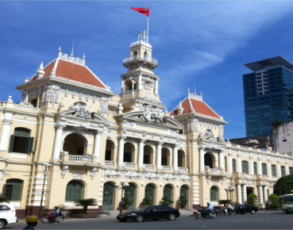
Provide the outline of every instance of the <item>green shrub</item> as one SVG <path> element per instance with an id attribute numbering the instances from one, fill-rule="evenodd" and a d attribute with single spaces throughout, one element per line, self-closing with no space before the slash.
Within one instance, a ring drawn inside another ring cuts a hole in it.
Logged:
<path id="1" fill-rule="evenodd" d="M 125 207 L 126 206 L 130 206 L 132 204 L 130 199 L 129 198 L 125 196 L 124 198 L 123 196 L 121 203 L 120 201 L 120 206 Z"/>
<path id="2" fill-rule="evenodd" d="M 220 204 L 224 204 L 225 207 L 226 205 L 231 203 L 231 200 L 219 200 L 218 203 Z"/>
<path id="3" fill-rule="evenodd" d="M 1 194 L 0 195 L 0 203 L 5 202 L 9 203 L 9 199 Z"/>
<path id="4" fill-rule="evenodd" d="M 75 203 L 77 206 L 83 206 L 84 208 L 84 212 L 86 215 L 88 207 L 89 206 L 96 206 L 97 204 L 97 203 L 96 199 L 92 198 L 88 198 L 90 199 L 84 199 L 76 200 Z"/>
<path id="5" fill-rule="evenodd" d="M 247 203 L 250 205 L 254 205 L 252 206 L 258 207 L 258 198 L 254 193 L 250 193 L 252 194 L 249 194 L 247 198 Z"/>
<path id="6" fill-rule="evenodd" d="M 172 199 L 166 196 L 165 196 L 163 197 L 161 203 L 162 201 L 162 205 L 167 205 L 168 206 L 173 203 L 175 202 L 171 200 Z"/>
<path id="7" fill-rule="evenodd" d="M 152 201 L 149 197 L 145 197 L 142 202 L 141 204 L 144 205 L 152 205 Z"/>
<path id="8" fill-rule="evenodd" d="M 184 196 L 180 196 L 178 201 L 176 202 L 178 203 L 180 207 L 186 206 L 186 205 L 188 201 L 186 197 Z"/>
<path id="9" fill-rule="evenodd" d="M 269 206 L 274 208 L 276 207 L 280 207 L 279 198 L 276 194 L 271 194 L 269 197 Z"/>

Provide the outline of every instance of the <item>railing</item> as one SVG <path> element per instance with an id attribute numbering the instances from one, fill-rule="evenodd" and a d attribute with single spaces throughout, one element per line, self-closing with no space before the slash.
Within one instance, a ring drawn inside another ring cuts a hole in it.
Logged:
<path id="1" fill-rule="evenodd" d="M 108 166 L 114 166 L 114 161 L 105 161 L 105 165 Z"/>
<path id="2" fill-rule="evenodd" d="M 125 165 L 125 167 L 130 168 L 134 168 L 135 167 L 135 163 L 130 163 L 126 162 Z"/>
<path id="3" fill-rule="evenodd" d="M 126 91 L 122 94 L 125 96 L 133 95 L 132 94 L 133 91 L 129 90 L 131 91 Z"/>
<path id="4" fill-rule="evenodd" d="M 142 61 L 146 61 L 151 63 L 154 64 L 158 65 L 158 60 L 154 58 L 144 57 L 145 58 L 139 57 L 130 57 L 128 58 L 124 58 L 123 60 L 123 64 L 131 61 L 137 61 L 135 60 Z"/>
<path id="5" fill-rule="evenodd" d="M 143 164 L 145 165 L 145 169 L 154 169 L 154 165 L 148 164 Z"/>
<path id="6" fill-rule="evenodd" d="M 179 171 L 182 172 L 186 172 L 186 168 L 184 167 L 178 167 Z"/>
<path id="7" fill-rule="evenodd" d="M 213 173 L 221 173 L 222 169 L 221 171 L 221 168 L 210 168 L 210 172 Z"/>
<path id="8" fill-rule="evenodd" d="M 166 170 L 170 171 L 171 169 L 171 167 L 169 166 L 162 166 L 163 171 L 164 170 Z"/>
<path id="9" fill-rule="evenodd" d="M 93 159 L 91 156 L 87 156 L 73 155 L 69 155 L 69 161 L 76 161 L 78 162 L 83 161 L 92 162 L 92 158 Z"/>

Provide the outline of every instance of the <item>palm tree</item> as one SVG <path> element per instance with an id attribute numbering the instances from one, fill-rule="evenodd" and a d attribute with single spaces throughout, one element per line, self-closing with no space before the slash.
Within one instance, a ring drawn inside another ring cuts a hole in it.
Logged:
<path id="1" fill-rule="evenodd" d="M 9 203 L 9 199 L 1 194 L 0 195 L 0 203 L 6 202 Z"/>
<path id="2" fill-rule="evenodd" d="M 92 198 L 88 198 L 90 199 L 84 199 L 76 200 L 75 203 L 77 206 L 83 206 L 84 208 L 84 210 L 83 210 L 86 215 L 88 207 L 89 206 L 93 206 L 97 205 L 97 203 L 96 199 Z"/>

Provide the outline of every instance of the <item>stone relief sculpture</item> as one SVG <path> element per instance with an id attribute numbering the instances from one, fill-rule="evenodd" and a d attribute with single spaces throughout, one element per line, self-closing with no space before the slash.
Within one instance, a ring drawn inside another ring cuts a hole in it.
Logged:
<path id="1" fill-rule="evenodd" d="M 106 173 L 105 171 L 104 176 L 112 179 L 113 178 L 117 178 L 118 177 L 118 173 L 114 170 L 106 170 Z"/>
<path id="2" fill-rule="evenodd" d="M 76 115 L 77 117 L 86 118 L 90 118 L 89 111 L 89 107 L 87 107 L 86 103 L 82 102 L 75 102 L 77 103 L 73 103 L 75 104 L 69 108 L 75 110 Z"/>
<path id="3" fill-rule="evenodd" d="M 143 115 L 140 115 L 140 117 L 141 119 L 149 122 L 160 123 L 164 123 L 163 118 L 163 116 L 161 116 L 161 112 L 159 108 L 156 108 L 150 105 L 146 105 L 145 107 L 144 105 L 144 110 Z"/>
<path id="4" fill-rule="evenodd" d="M 203 138 L 203 140 L 208 140 L 214 142 L 216 142 L 216 138 L 214 134 L 211 129 L 206 129 L 205 134 Z"/>
<path id="5" fill-rule="evenodd" d="M 189 118 L 187 122 L 188 122 L 188 131 L 190 132 L 194 132 L 192 131 L 197 132 L 198 130 L 198 120 L 193 118 Z"/>
<path id="6" fill-rule="evenodd" d="M 103 115 L 108 114 L 108 105 L 109 99 L 105 97 L 102 97 L 101 100 L 100 113 Z"/>

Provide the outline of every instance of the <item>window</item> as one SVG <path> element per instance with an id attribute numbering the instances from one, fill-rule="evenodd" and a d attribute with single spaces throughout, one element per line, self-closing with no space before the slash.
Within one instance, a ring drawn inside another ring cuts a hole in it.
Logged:
<path id="1" fill-rule="evenodd" d="M 134 59 L 137 59 L 137 51 L 134 51 Z"/>
<path id="2" fill-rule="evenodd" d="M 281 166 L 281 174 L 282 178 L 284 176 L 286 176 L 285 169 L 285 167 L 283 166 Z"/>
<path id="3" fill-rule="evenodd" d="M 34 137 L 30 137 L 30 130 L 25 128 L 15 128 L 14 135 L 11 135 L 9 150 L 9 152 L 27 153 L 31 153 L 32 151 L 34 139 Z"/>
<path id="4" fill-rule="evenodd" d="M 81 199 L 82 199 L 83 193 L 83 187 L 82 183 L 76 180 L 72 180 L 67 184 L 66 195 L 66 201 L 75 201 Z"/>
<path id="5" fill-rule="evenodd" d="M 273 165 L 271 166 L 272 170 L 272 175 L 273 177 L 277 177 L 277 174 L 276 165 Z"/>
<path id="6" fill-rule="evenodd" d="M 236 172 L 237 168 L 236 167 L 236 160 L 234 159 L 232 160 L 233 168 L 233 172 Z"/>
<path id="7" fill-rule="evenodd" d="M 210 193 L 211 201 L 218 201 L 218 191 L 217 187 L 213 186 L 214 187 L 211 187 Z"/>
<path id="8" fill-rule="evenodd" d="M 6 181 L 6 183 L 3 188 L 3 192 L 4 196 L 8 198 L 9 200 L 14 201 L 19 201 L 21 200 L 22 188 L 23 181 L 18 179 L 10 179 Z"/>
<path id="9" fill-rule="evenodd" d="M 257 163 L 255 161 L 254 164 L 254 174 L 257 175 L 258 173 L 257 167 Z"/>
<path id="10" fill-rule="evenodd" d="M 38 99 L 33 99 L 32 102 L 33 107 L 37 107 L 38 103 Z"/>
<path id="11" fill-rule="evenodd" d="M 10 209 L 8 206 L 4 205 L 0 205 L 0 210 L 5 210 L 3 211 L 10 210 Z"/>
<path id="12" fill-rule="evenodd" d="M 148 58 L 146 57 L 148 56 L 146 50 L 144 53 L 144 59 Z"/>
<path id="13" fill-rule="evenodd" d="M 262 173 L 263 175 L 267 175 L 267 165 L 264 163 L 262 163 Z"/>
<path id="14" fill-rule="evenodd" d="M 291 167 L 289 167 L 289 174 L 292 175 L 293 175 L 293 168 Z"/>
<path id="15" fill-rule="evenodd" d="M 225 157 L 225 170 L 227 173 L 227 157 Z"/>
<path id="16" fill-rule="evenodd" d="M 105 160 L 110 161 L 111 161 L 111 150 L 106 150 L 105 159 Z"/>
<path id="17" fill-rule="evenodd" d="M 248 162 L 246 161 L 242 161 L 242 171 L 243 173 L 247 173 L 248 174 L 249 173 Z"/>

